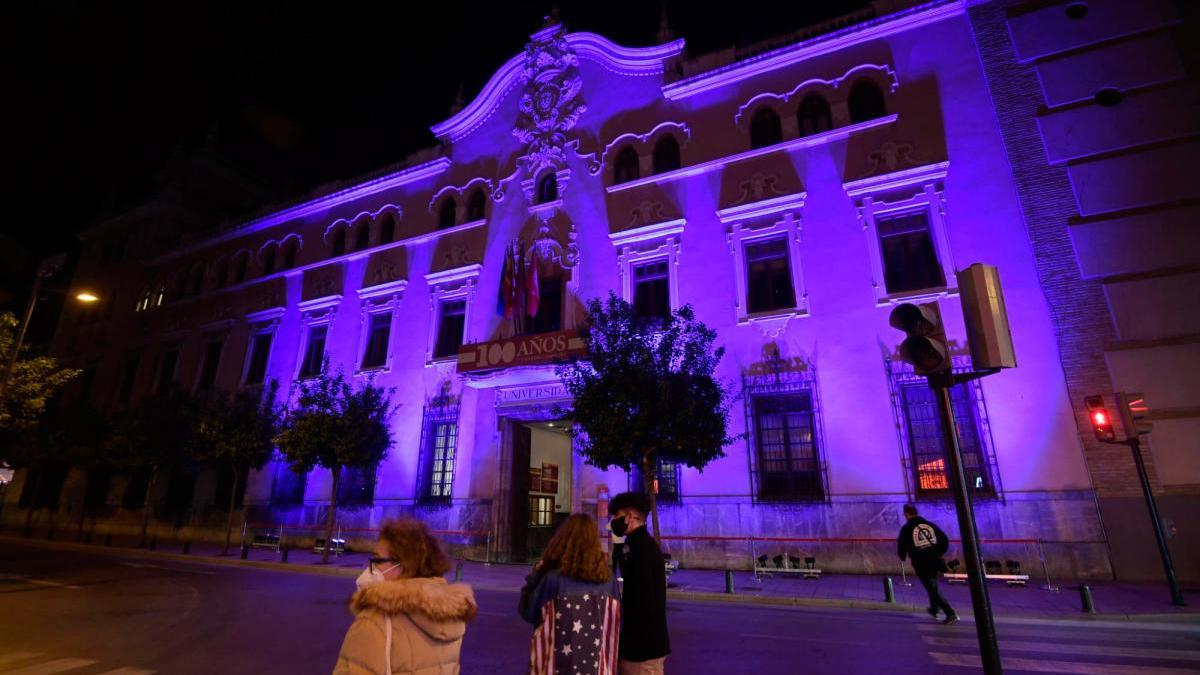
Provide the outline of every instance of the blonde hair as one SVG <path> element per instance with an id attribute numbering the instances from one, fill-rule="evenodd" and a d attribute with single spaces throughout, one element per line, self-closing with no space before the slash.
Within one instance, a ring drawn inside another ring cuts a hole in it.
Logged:
<path id="1" fill-rule="evenodd" d="M 596 521 L 586 514 L 573 514 L 564 521 L 550 541 L 542 557 L 546 569 L 559 568 L 563 575 L 580 580 L 595 583 L 608 581 L 611 577 L 611 570 L 608 563 L 608 558 L 601 548 Z"/>
<path id="2" fill-rule="evenodd" d="M 400 563 L 402 577 L 441 577 L 451 569 L 451 561 L 441 549 L 440 544 L 423 522 L 409 518 L 386 521 L 380 530 L 380 540 L 386 544 L 390 557 Z"/>

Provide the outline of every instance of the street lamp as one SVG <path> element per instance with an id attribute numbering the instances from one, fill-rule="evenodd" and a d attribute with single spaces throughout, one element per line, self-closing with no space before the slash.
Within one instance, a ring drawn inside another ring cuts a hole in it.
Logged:
<path id="1" fill-rule="evenodd" d="M 20 352 L 35 307 L 41 290 L 42 282 L 58 273 L 66 263 L 66 253 L 61 253 L 44 260 L 39 264 L 23 318 L 18 328 L 16 340 L 8 357 L 4 371 L 0 376 L 0 394 L 7 388 L 8 381 Z M 90 303 L 98 302 L 101 297 L 87 290 L 81 290 L 74 295 L 75 299 L 81 302 Z"/>

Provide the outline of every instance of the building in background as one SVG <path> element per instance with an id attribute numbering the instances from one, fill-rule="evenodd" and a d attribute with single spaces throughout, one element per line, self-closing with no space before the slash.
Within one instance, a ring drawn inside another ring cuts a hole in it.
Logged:
<path id="1" fill-rule="evenodd" d="M 89 240 L 76 278 L 110 284 L 117 302 L 106 320 L 93 324 L 65 315 L 55 345 L 60 359 L 93 374 L 71 395 L 112 411 L 176 385 L 195 392 L 292 383 L 315 375 L 322 362 L 395 389 L 394 447 L 379 467 L 343 478 L 340 500 L 345 526 L 371 528 L 388 516 L 416 515 L 440 530 L 484 533 L 495 555 L 518 561 L 539 550 L 557 520 L 573 510 L 603 515 L 608 495 L 627 489 L 631 476 L 584 465 L 567 437 L 571 402 L 554 374 L 553 360 L 577 354 L 583 301 L 616 291 L 648 318 L 690 303 L 728 349 L 719 374 L 740 398 L 731 429 L 746 436 L 704 471 L 662 466 L 661 519 L 667 549 L 685 565 L 750 566 L 750 537 L 791 537 L 754 552 L 814 555 L 826 571 L 895 570 L 893 540 L 902 502 L 917 501 L 943 523 L 954 523 L 934 405 L 928 388 L 894 357 L 902 335 L 887 324 L 897 302 L 938 302 L 959 351 L 956 364 L 969 369 L 954 271 L 977 261 L 1000 266 L 1020 367 L 955 389 L 954 405 L 982 538 L 985 557 L 1036 566 L 1043 553 L 1053 575 L 1108 578 L 1120 559 L 1111 549 L 1141 526 L 1118 452 L 1092 446 L 1081 400 L 1121 384 L 1172 410 L 1155 428 L 1153 467 L 1171 466 L 1163 512 L 1184 522 L 1200 480 L 1193 446 L 1180 443 L 1196 409 L 1190 381 L 1167 384 L 1195 363 L 1195 247 L 1187 248 L 1188 207 L 1157 208 L 1195 196 L 1180 163 L 1194 152 L 1195 116 L 1173 116 L 1189 91 L 1186 76 L 1142 73 L 1112 85 L 1080 77 L 1122 47 L 1105 29 L 1161 12 L 1128 40 L 1153 41 L 1156 62 L 1179 61 L 1172 4 L 1092 2 L 1087 16 L 1052 32 L 1037 14 L 1084 3 L 876 2 L 873 9 L 752 47 L 686 58 L 681 41 L 664 32 L 657 46 L 633 49 L 547 21 L 469 103 L 432 129 L 442 145 L 371 176 L 327 187 L 306 199 L 159 252 L 147 251 L 118 276 L 97 267 L 116 236 L 97 231 Z M 251 475 L 243 503 L 249 522 L 316 524 L 330 495 L 327 472 L 298 476 L 278 461 Z M 174 522 L 196 528 L 224 522 L 215 471 L 163 481 L 161 499 L 187 514 Z M 116 476 L 103 500 L 112 510 L 102 528 L 137 527 L 138 482 Z M 1110 121 L 1144 96 L 1156 124 Z M 1127 160 L 1163 175 L 1131 188 Z M 1090 103 L 1106 85 L 1127 92 L 1116 107 Z M 1185 578 L 1200 567 L 1176 538 L 1177 566 Z M 1177 238 L 1146 246 L 1125 227 Z M 1172 139 L 1146 136 L 1174 123 Z"/>

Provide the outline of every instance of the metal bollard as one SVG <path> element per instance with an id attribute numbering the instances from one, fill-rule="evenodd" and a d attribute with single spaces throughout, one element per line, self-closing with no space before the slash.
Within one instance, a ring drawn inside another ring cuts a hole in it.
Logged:
<path id="1" fill-rule="evenodd" d="M 240 557 L 242 560 L 246 560 L 248 558 L 249 548 L 248 544 L 243 544 L 241 548 Z"/>
<path id="2" fill-rule="evenodd" d="M 1096 614 L 1096 611 L 1093 600 L 1090 587 L 1086 585 L 1080 585 L 1079 590 L 1080 598 L 1083 612 L 1089 614 Z"/>
<path id="3" fill-rule="evenodd" d="M 456 562 L 454 581 L 458 582 L 462 580 L 463 565 L 461 560 Z"/>
<path id="4" fill-rule="evenodd" d="M 725 593 L 730 594 L 734 594 L 734 578 L 733 571 L 726 569 L 725 572 Z"/>
<path id="5" fill-rule="evenodd" d="M 893 581 L 891 577 L 885 577 L 883 581 L 885 600 L 888 603 L 895 603 L 895 598 Z"/>
<path id="6" fill-rule="evenodd" d="M 148 550 L 152 551 L 156 550 L 157 542 L 157 536 L 155 535 L 151 537 L 148 547 Z"/>
<path id="7" fill-rule="evenodd" d="M 287 563 L 288 561 L 289 550 L 287 546 L 280 546 L 280 556 L 281 562 Z"/>
<path id="8" fill-rule="evenodd" d="M 189 541 L 185 541 L 183 545 L 182 552 L 185 556 L 186 555 L 190 553 L 190 539 Z"/>

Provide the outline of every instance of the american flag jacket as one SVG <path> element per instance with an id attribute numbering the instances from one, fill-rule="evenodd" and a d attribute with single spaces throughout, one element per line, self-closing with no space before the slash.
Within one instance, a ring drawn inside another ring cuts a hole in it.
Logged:
<path id="1" fill-rule="evenodd" d="M 562 575 L 558 569 L 544 573 L 530 573 L 522 590 L 519 611 L 526 621 L 535 626 L 530 649 L 529 675 L 616 675 L 620 621 L 620 597 L 616 578 L 600 583 L 586 582 Z"/>

